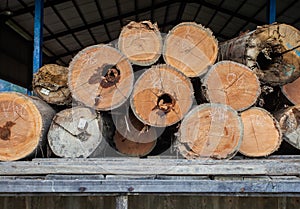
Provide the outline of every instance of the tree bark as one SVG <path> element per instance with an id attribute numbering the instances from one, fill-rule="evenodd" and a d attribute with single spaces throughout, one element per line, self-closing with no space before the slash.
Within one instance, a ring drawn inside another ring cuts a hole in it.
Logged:
<path id="1" fill-rule="evenodd" d="M 300 32 L 295 28 L 289 25 L 274 23 L 276 24 L 260 26 L 255 30 L 241 35 L 240 36 L 220 44 L 219 49 L 219 53 L 218 60 L 232 60 L 244 64 L 254 71 L 262 82 L 268 84 L 275 86 L 276 85 L 283 85 L 293 81 L 300 76 Z"/>
<path id="2" fill-rule="evenodd" d="M 37 97 L 29 97 L 25 95 L 13 92 L 8 93 L 0 93 L 0 161 L 9 161 L 18 160 L 26 157 L 45 156 L 44 149 L 44 145 L 46 145 L 46 135 L 52 119 L 56 112 L 46 103 Z"/>
<path id="3" fill-rule="evenodd" d="M 168 65 L 157 65 L 152 67 L 143 73 L 136 82 L 130 101 L 131 108 L 138 119 L 142 122 L 151 126 L 162 127 L 169 126 L 180 121 L 189 110 L 193 102 L 193 88 L 189 79 L 180 72 Z"/>
<path id="4" fill-rule="evenodd" d="M 149 21 L 143 21 L 139 22 L 131 21 L 130 23 L 123 27 L 118 40 L 118 47 L 121 52 L 134 64 L 144 66 L 148 66 L 154 64 L 158 60 L 161 55 L 162 47 L 162 38 L 158 28 L 157 23 L 153 24 Z"/>
<path id="5" fill-rule="evenodd" d="M 131 93 L 134 79 L 132 67 L 128 59 L 117 50 L 107 45 L 100 44 L 88 47 L 84 49 L 76 55 L 70 64 L 68 82 L 73 98 L 91 108 L 104 111 L 113 109 L 123 104 L 127 100 Z"/>
<path id="6" fill-rule="evenodd" d="M 95 111 L 89 108 L 83 107 L 78 106 L 78 107 L 69 108 L 57 113 L 53 120 L 48 133 L 48 140 L 50 147 L 54 154 L 60 157 L 68 157 L 72 158 L 81 157 L 89 157 L 95 150 L 100 144 L 103 139 L 102 134 L 100 130 L 101 118 L 98 117 Z"/>
<path id="7" fill-rule="evenodd" d="M 72 99 L 70 91 L 67 85 L 68 75 L 68 68 L 54 64 L 47 64 L 40 68 L 38 72 L 33 76 L 33 83 L 32 81 L 33 89 L 34 93 L 39 97 L 48 103 L 58 105 L 70 105 Z"/>
<path id="8" fill-rule="evenodd" d="M 246 66 L 235 62 L 229 61 L 221 61 L 212 66 L 210 70 L 206 75 L 203 81 L 202 87 L 203 93 L 207 100 L 213 103 L 217 103 L 226 104 L 238 111 L 241 111 L 246 109 L 253 105 L 256 101 L 261 92 L 260 83 L 256 75 Z"/>
<path id="9" fill-rule="evenodd" d="M 233 157 L 238 152 L 243 135 L 243 127 L 242 122 L 236 111 L 229 106 L 221 104 L 203 104 L 196 107 L 187 114 L 183 120 L 179 129 L 177 143 L 176 147 L 182 156 L 188 159 L 208 158 L 223 159 L 227 159 Z"/>
<path id="10" fill-rule="evenodd" d="M 279 124 L 283 135 L 283 139 L 287 142 L 293 146 L 298 149 L 300 149 L 300 105 L 297 105 L 281 110 L 274 114 L 276 119 L 279 121 Z"/>
<path id="11" fill-rule="evenodd" d="M 195 77 L 204 75 L 207 71 L 208 67 L 214 63 L 217 57 L 218 51 L 218 44 L 216 39 L 212 34 L 211 30 L 205 28 L 201 25 L 193 22 L 183 22 L 174 27 L 168 34 L 165 40 L 163 50 L 163 57 L 166 63 L 176 68 L 182 72 L 189 77 Z"/>
<path id="12" fill-rule="evenodd" d="M 282 140 L 282 134 L 279 125 L 277 121 L 270 113 L 265 110 L 261 108 L 254 107 L 241 113 L 241 117 L 243 122 L 244 128 L 244 134 L 242 143 L 239 151 L 244 155 L 251 157 L 260 157 L 267 156 L 278 150 Z"/>

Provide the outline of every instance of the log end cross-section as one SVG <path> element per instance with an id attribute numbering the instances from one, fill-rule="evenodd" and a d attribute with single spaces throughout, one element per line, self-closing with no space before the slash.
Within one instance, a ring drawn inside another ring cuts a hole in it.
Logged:
<path id="1" fill-rule="evenodd" d="M 38 98 L 36 97 L 30 97 L 17 93 L 1 93 L 0 96 L 0 161 L 7 161 L 18 160 L 27 157 L 32 157 L 40 152 L 44 148 L 42 147 L 46 142 L 46 134 L 52 118 L 56 112 L 47 104 Z"/>
<path id="2" fill-rule="evenodd" d="M 99 110 L 111 110 L 123 104 L 129 97 L 132 90 L 134 78 L 131 64 L 125 56 L 121 54 L 118 50 L 107 45 L 100 44 L 88 47 L 84 49 L 76 55 L 70 64 L 69 69 L 68 83 L 73 97 L 75 99 L 89 107 Z"/>
<path id="3" fill-rule="evenodd" d="M 240 148 L 240 152 L 245 155 L 251 157 L 262 157 L 270 155 L 278 149 L 280 145 L 282 140 L 281 131 L 279 125 L 277 121 L 270 113 L 265 110 L 261 108 L 254 107 L 241 113 L 241 117 L 243 122 L 244 128 L 244 135 L 242 143 Z"/>
<path id="4" fill-rule="evenodd" d="M 218 44 L 215 38 L 210 30 L 206 28 L 199 24 L 191 22 L 184 22 L 174 27 L 168 34 L 164 43 L 163 54 L 164 59 L 166 63 L 176 68 L 182 72 L 189 77 L 195 77 L 204 75 L 210 65 L 214 64 L 217 57 L 218 51 Z"/>
<path id="5" fill-rule="evenodd" d="M 157 23 L 153 24 L 149 21 L 143 21 L 139 22 L 131 21 L 130 23 L 123 27 L 120 35 L 118 41 L 118 47 L 121 52 L 134 64 L 144 66 L 152 65 L 158 60 L 161 55 L 162 49 L 162 38 L 158 28 Z"/>
<path id="6" fill-rule="evenodd" d="M 212 103 L 217 103 L 226 104 L 238 111 L 241 111 L 246 109 L 253 105 L 256 101 L 261 92 L 260 83 L 257 77 L 254 72 L 250 70 L 247 66 L 231 61 L 222 61 L 215 64 L 210 70 L 205 77 L 202 85 L 204 96 Z"/>
<path id="7" fill-rule="evenodd" d="M 180 72 L 174 68 L 168 65 L 157 65 L 153 66 L 142 74 L 135 84 L 133 93 L 131 97 L 131 107 L 136 117 L 144 123 L 152 126 L 163 127 L 172 125 L 180 121 L 189 110 L 193 102 L 193 89 L 190 80 Z"/>
<path id="8" fill-rule="evenodd" d="M 203 104 L 198 106 L 192 110 L 186 115 L 181 124 L 178 135 L 177 144 L 176 146 L 178 150 L 185 158 L 192 159 L 214 158 L 217 159 L 227 159 L 233 157 L 238 152 L 241 142 L 243 134 L 243 127 L 241 119 L 238 115 L 237 112 L 227 105 L 219 104 Z"/>

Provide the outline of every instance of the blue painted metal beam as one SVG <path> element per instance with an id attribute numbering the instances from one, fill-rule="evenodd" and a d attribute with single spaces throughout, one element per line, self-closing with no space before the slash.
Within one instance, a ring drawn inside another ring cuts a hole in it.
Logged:
<path id="1" fill-rule="evenodd" d="M 44 1 L 42 0 L 35 0 L 35 4 L 34 23 L 34 42 L 33 61 L 33 73 L 36 73 L 38 70 L 42 65 L 42 53 L 43 33 L 43 11 Z M 29 94 L 30 94 L 29 90 L 28 93 Z"/>
<path id="2" fill-rule="evenodd" d="M 43 32 L 43 0 L 35 0 L 35 7 L 34 26 L 34 41 L 33 68 L 33 73 L 36 73 L 41 66 L 42 64 L 42 52 Z"/>
<path id="3" fill-rule="evenodd" d="M 269 22 L 270 24 L 275 22 L 276 20 L 276 0 L 269 0 Z"/>

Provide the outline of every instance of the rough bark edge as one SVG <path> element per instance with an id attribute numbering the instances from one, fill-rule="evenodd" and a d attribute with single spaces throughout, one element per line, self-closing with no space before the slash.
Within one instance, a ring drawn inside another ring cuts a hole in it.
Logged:
<path id="1" fill-rule="evenodd" d="M 290 145 L 298 150 L 300 150 L 300 143 L 299 145 L 298 147 L 296 144 L 295 144 L 291 142 L 290 141 L 285 135 L 285 134 L 282 130 L 280 126 L 280 121 L 281 119 L 286 113 L 287 112 L 294 108 L 299 109 L 300 109 L 300 105 L 296 105 L 294 106 L 288 107 L 280 110 L 274 113 L 274 117 L 277 119 L 279 126 L 280 129 L 282 133 L 282 139 Z"/>

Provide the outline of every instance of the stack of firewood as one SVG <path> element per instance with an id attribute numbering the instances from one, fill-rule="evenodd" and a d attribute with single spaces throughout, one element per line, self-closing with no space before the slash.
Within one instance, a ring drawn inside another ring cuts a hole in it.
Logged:
<path id="1" fill-rule="evenodd" d="M 193 22 L 184 22 L 174 27 L 166 36 L 162 36 L 157 25 L 147 21 L 131 22 L 122 29 L 117 44 L 102 44 L 90 46 L 79 52 L 72 60 L 68 68 L 53 64 L 43 66 L 33 77 L 33 90 L 37 97 L 31 97 L 15 93 L 0 93 L 0 160 L 7 161 L 37 156 L 82 157 L 100 157 L 108 146 L 123 155 L 140 157 L 149 155 L 160 154 L 172 146 L 185 158 L 208 158 L 225 159 L 233 157 L 237 152 L 250 157 L 260 157 L 269 155 L 278 150 L 283 140 L 300 150 L 300 126 L 300 109 L 298 91 L 300 84 L 300 32 L 291 26 L 284 24 L 275 24 L 258 27 L 253 31 L 219 44 L 209 29 Z"/>

